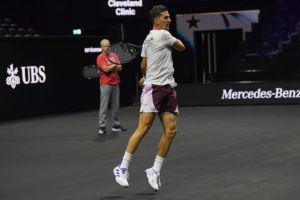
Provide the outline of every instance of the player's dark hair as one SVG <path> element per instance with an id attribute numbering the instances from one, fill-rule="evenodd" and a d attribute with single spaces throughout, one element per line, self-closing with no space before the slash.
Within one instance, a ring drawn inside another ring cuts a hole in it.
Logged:
<path id="1" fill-rule="evenodd" d="M 153 21 L 154 19 L 159 17 L 160 16 L 162 12 L 167 11 L 168 11 L 168 8 L 163 5 L 155 5 L 157 6 L 152 6 L 154 7 L 150 10 L 150 14 L 149 16 L 152 23 L 153 23 Z"/>

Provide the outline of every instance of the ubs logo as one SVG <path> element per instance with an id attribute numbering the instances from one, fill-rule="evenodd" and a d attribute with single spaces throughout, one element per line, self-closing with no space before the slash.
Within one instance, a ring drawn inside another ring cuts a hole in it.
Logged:
<path id="1" fill-rule="evenodd" d="M 46 80 L 45 66 L 42 65 L 38 67 L 39 66 L 24 66 L 20 67 L 21 69 L 21 76 L 18 75 L 19 69 L 11 64 L 10 67 L 7 68 L 7 72 L 8 76 L 6 79 L 6 84 L 12 87 L 12 89 L 15 89 L 17 85 L 21 84 L 22 83 L 27 85 L 29 84 L 44 83 Z"/>

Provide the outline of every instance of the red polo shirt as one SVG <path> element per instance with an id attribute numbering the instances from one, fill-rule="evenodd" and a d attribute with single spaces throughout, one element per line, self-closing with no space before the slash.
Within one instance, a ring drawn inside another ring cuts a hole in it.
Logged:
<path id="1" fill-rule="evenodd" d="M 101 68 L 105 65 L 109 65 L 113 64 L 109 61 L 104 53 L 101 53 L 97 58 L 97 65 L 100 69 L 100 74 L 99 73 L 100 79 L 99 84 L 101 85 L 105 85 L 107 84 L 112 85 L 116 85 L 120 83 L 120 79 L 118 74 L 117 72 L 113 72 L 106 74 L 101 70 Z M 119 62 L 118 56 L 114 53 L 109 53 L 109 58 L 114 61 Z"/>

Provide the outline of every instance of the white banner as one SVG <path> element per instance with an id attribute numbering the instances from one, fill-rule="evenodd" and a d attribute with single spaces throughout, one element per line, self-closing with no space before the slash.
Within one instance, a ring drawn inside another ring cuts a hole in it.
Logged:
<path id="1" fill-rule="evenodd" d="M 215 30 L 238 29 L 243 29 L 243 33 L 252 31 L 252 23 L 258 23 L 258 18 L 260 11 L 258 10 L 248 10 L 244 11 L 223 12 L 205 13 L 183 14 L 176 15 L 176 21 L 177 33 L 188 42 L 190 47 L 194 49 L 194 31 L 208 31 Z"/>

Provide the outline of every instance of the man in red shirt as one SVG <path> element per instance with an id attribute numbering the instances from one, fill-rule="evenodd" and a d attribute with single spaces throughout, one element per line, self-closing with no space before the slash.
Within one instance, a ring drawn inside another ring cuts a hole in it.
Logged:
<path id="1" fill-rule="evenodd" d="M 99 121 L 99 134 L 103 134 L 106 133 L 107 117 L 109 101 L 111 104 L 111 113 L 113 122 L 112 131 L 127 131 L 121 125 L 119 119 L 119 112 L 120 102 L 119 104 L 120 94 L 119 87 L 120 79 L 118 74 L 122 69 L 121 65 L 114 64 L 109 61 L 110 60 L 117 62 L 119 61 L 118 57 L 115 53 L 109 52 L 110 45 L 110 41 L 106 39 L 102 39 L 100 43 L 102 49 L 102 53 L 97 57 L 97 66 L 99 67 L 100 75 L 99 73 L 100 81 L 99 80 L 100 88 L 100 98 Z"/>

